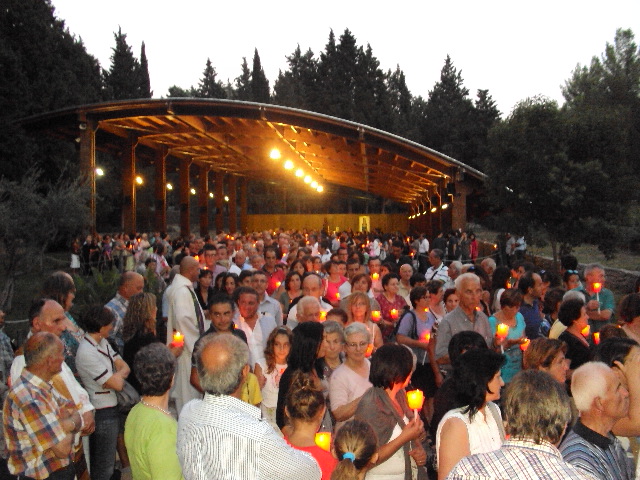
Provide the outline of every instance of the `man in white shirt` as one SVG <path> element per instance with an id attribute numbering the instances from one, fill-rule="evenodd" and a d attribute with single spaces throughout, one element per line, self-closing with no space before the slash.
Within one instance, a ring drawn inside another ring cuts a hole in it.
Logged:
<path id="1" fill-rule="evenodd" d="M 363 269 L 359 259 L 355 258 L 351 258 L 347 260 L 347 275 L 348 281 L 343 283 L 339 288 L 340 299 L 347 297 L 351 293 L 352 289 L 350 281 L 359 273 L 364 273 L 364 269 Z"/>
<path id="2" fill-rule="evenodd" d="M 178 425 L 177 451 L 185 480 L 206 480 L 210 479 L 227 480 L 272 480 L 321 480 L 321 471 L 316 462 L 310 454 L 292 448 L 276 433 L 269 423 L 262 421 L 260 409 L 240 400 L 241 394 L 249 369 L 249 351 L 245 343 L 232 335 L 207 335 L 200 343 L 196 352 L 196 364 L 200 383 L 205 393 L 204 399 L 191 401 L 185 406 Z"/>
<path id="3" fill-rule="evenodd" d="M 304 277 L 302 284 L 303 295 L 315 297 L 320 303 L 321 311 L 327 312 L 333 308 L 330 304 L 326 302 L 322 299 L 323 289 L 322 279 L 318 275 L 311 273 L 307 273 Z M 296 319 L 298 304 L 297 301 L 290 309 L 288 314 L 288 318 Z"/>
<path id="4" fill-rule="evenodd" d="M 419 271 L 424 274 L 427 271 L 429 263 L 428 260 L 429 246 L 429 242 L 424 233 L 421 233 L 418 242 L 418 253 Z"/>
<path id="5" fill-rule="evenodd" d="M 444 252 L 439 249 L 433 249 L 429 254 L 429 259 L 431 266 L 427 271 L 425 275 L 427 282 L 434 280 L 440 280 L 446 283 L 449 281 L 448 270 L 447 266 L 445 266 L 443 260 L 444 256 Z"/>
<path id="6" fill-rule="evenodd" d="M 269 314 L 275 319 L 278 326 L 283 325 L 283 314 L 280 302 L 265 294 L 268 282 L 266 273 L 262 270 L 253 271 L 251 285 L 258 294 L 259 305 L 258 308 L 258 312 L 262 314 Z"/>
<path id="7" fill-rule="evenodd" d="M 240 287 L 237 292 L 237 303 L 239 312 L 239 316 L 237 320 L 237 327 L 245 332 L 250 353 L 250 365 L 252 370 L 259 361 L 264 360 L 264 351 L 268 337 L 272 330 L 278 327 L 275 320 L 270 314 L 262 314 L 258 311 L 259 303 L 259 296 L 255 289 L 248 287 Z"/>

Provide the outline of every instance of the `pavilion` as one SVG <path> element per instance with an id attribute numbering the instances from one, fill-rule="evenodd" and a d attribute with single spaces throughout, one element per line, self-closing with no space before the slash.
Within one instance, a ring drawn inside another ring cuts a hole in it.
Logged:
<path id="1" fill-rule="evenodd" d="M 178 163 L 179 178 L 180 228 L 183 235 L 190 231 L 190 169 L 198 169 L 197 191 L 200 233 L 204 235 L 209 231 L 209 206 L 211 194 L 215 203 L 215 229 L 221 231 L 224 224 L 223 194 L 225 186 L 228 193 L 228 222 L 232 231 L 245 229 L 247 212 L 247 180 L 269 180 L 286 183 L 298 180 L 301 188 L 313 188 L 321 194 L 331 195 L 331 185 L 341 185 L 376 194 L 407 205 L 408 226 L 430 233 L 436 230 L 464 227 L 467 216 L 467 196 L 482 186 L 484 174 L 452 158 L 409 140 L 367 126 L 312 112 L 266 104 L 215 99 L 171 98 L 118 101 L 72 107 L 27 118 L 21 122 L 28 132 L 43 133 L 78 144 L 80 170 L 91 187 L 90 210 L 93 231 L 96 224 L 96 150 L 104 151 L 122 158 L 123 231 L 136 232 L 136 166 L 140 161 L 154 164 L 154 202 L 156 231 L 167 231 L 167 159 Z M 211 176 L 215 191 L 209 193 Z"/>

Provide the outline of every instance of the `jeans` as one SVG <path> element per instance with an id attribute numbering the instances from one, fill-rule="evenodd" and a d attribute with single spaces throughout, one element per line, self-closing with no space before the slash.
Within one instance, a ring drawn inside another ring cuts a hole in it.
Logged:
<path id="1" fill-rule="evenodd" d="M 110 407 L 95 410 L 95 432 L 89 437 L 90 447 L 90 472 L 92 480 L 109 480 L 114 472 L 117 441 L 119 431 L 120 417 L 117 407 Z"/>

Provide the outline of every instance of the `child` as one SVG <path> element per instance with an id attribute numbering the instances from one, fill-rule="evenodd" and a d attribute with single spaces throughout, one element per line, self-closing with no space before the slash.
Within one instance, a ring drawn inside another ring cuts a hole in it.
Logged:
<path id="1" fill-rule="evenodd" d="M 318 463 L 322 472 L 322 480 L 329 480 L 332 472 L 336 465 L 336 459 L 327 451 L 316 445 L 315 436 L 321 426 L 326 409 L 325 399 L 318 379 L 299 371 L 294 376 L 287 397 L 285 411 L 291 422 L 291 428 L 285 440 L 293 447 L 311 454 Z"/>
<path id="2" fill-rule="evenodd" d="M 356 420 L 352 420 L 345 423 L 336 434 L 333 449 L 334 456 L 339 460 L 331 476 L 331 480 L 363 480 L 368 469 L 375 465 L 378 459 L 376 434 L 368 423 Z"/>
<path id="3" fill-rule="evenodd" d="M 265 360 L 258 363 L 255 370 L 256 376 L 262 381 L 262 405 L 261 403 L 262 416 L 278 431 L 277 425 L 275 420 L 280 378 L 287 367 L 287 359 L 290 351 L 293 334 L 287 326 L 281 326 L 272 331 L 267 340 L 265 351 Z"/>

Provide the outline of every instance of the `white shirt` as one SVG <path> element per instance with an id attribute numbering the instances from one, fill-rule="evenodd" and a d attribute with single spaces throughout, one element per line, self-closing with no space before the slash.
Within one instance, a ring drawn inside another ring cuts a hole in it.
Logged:
<path id="1" fill-rule="evenodd" d="M 260 419 L 260 409 L 229 396 L 205 394 L 204 400 L 194 400 L 185 405 L 179 418 L 177 440 L 177 452 L 182 468 L 185 480 L 260 480 L 320 480 L 321 476 L 320 468 L 310 454 L 290 447 L 274 430 L 267 422 Z"/>
<path id="2" fill-rule="evenodd" d="M 97 409 L 112 407 L 117 406 L 117 399 L 115 391 L 104 386 L 114 373 L 115 368 L 112 362 L 121 358 L 119 354 L 112 349 L 110 344 L 106 339 L 102 339 L 100 343 L 95 344 L 94 340 L 87 336 L 80 342 L 76 357 L 76 365 L 82 381 L 89 393 L 92 402 Z"/>
<path id="3" fill-rule="evenodd" d="M 425 237 L 419 244 L 419 246 L 418 253 L 421 254 L 427 255 L 429 251 L 429 242 Z"/>
<path id="4" fill-rule="evenodd" d="M 267 340 L 270 334 L 277 326 L 275 319 L 271 315 L 258 313 L 258 318 L 253 329 L 248 325 L 242 316 L 238 316 L 237 327 L 244 331 L 247 337 L 247 341 L 250 355 L 250 366 L 253 372 L 254 365 L 264 360 L 264 352 Z"/>
<path id="5" fill-rule="evenodd" d="M 264 300 L 258 305 L 258 310 L 261 314 L 264 313 L 271 315 L 275 319 L 278 326 L 281 326 L 283 323 L 283 316 L 282 307 L 280 302 L 269 296 L 265 294 Z"/>
<path id="6" fill-rule="evenodd" d="M 347 282 L 345 282 L 339 287 L 338 291 L 341 299 L 344 298 L 350 294 L 352 290 L 352 286 L 348 280 Z"/>
<path id="7" fill-rule="evenodd" d="M 427 282 L 434 280 L 440 280 L 445 283 L 449 281 L 448 271 L 448 267 L 441 263 L 437 268 L 429 267 L 425 275 Z"/>
<path id="8" fill-rule="evenodd" d="M 296 303 L 289 311 L 288 315 L 288 319 L 297 320 L 297 309 L 298 303 Z M 326 312 L 327 312 L 333 308 L 331 305 L 325 302 L 321 299 L 319 301 L 320 303 L 321 311 Z"/>

